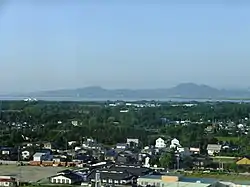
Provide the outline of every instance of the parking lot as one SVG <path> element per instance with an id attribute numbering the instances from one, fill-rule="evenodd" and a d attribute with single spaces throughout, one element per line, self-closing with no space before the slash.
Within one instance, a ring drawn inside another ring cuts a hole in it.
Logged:
<path id="1" fill-rule="evenodd" d="M 6 176 L 6 175 L 15 177 L 21 181 L 30 182 L 37 182 L 38 180 L 45 179 L 56 174 L 59 171 L 61 171 L 65 169 L 66 168 L 60 167 L 49 167 L 31 166 L 25 166 L 7 165 L 0 165 L 0 175 L 3 176 L 3 175 Z"/>

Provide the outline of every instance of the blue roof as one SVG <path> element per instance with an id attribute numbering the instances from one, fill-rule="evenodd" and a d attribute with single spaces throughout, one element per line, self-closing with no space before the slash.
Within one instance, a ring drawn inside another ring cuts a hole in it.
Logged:
<path id="1" fill-rule="evenodd" d="M 167 174 L 151 174 L 139 177 L 141 178 L 156 179 L 161 179 L 162 176 L 175 176 L 179 177 L 181 176 L 171 173 Z"/>
<path id="2" fill-rule="evenodd" d="M 197 178 L 181 177 L 180 175 L 179 182 L 184 182 L 197 183 L 195 182 L 200 181 L 200 183 L 207 184 L 211 184 L 218 181 L 218 180 L 210 178 Z M 165 175 L 173 176 L 177 176 L 179 175 L 171 174 L 166 174 L 162 175 L 146 175 L 139 178 L 157 179 L 161 179 L 162 176 L 167 176 Z"/>
<path id="3" fill-rule="evenodd" d="M 12 147 L 1 147 L 0 150 L 2 151 L 6 151 L 4 150 L 8 151 L 13 150 L 18 150 L 16 148 Z"/>
<path id="4" fill-rule="evenodd" d="M 178 181 L 182 182 L 186 182 L 195 183 L 198 181 L 200 181 L 200 183 L 211 184 L 218 181 L 218 180 L 210 178 L 195 178 L 183 177 Z"/>
<path id="5" fill-rule="evenodd" d="M 146 176 L 142 176 L 139 178 L 143 178 L 156 179 L 161 179 L 162 175 L 144 175 Z"/>
<path id="6" fill-rule="evenodd" d="M 110 149 L 112 150 L 108 150 L 106 153 L 106 156 L 110 157 L 114 157 L 118 154 L 117 153 L 114 149 Z"/>

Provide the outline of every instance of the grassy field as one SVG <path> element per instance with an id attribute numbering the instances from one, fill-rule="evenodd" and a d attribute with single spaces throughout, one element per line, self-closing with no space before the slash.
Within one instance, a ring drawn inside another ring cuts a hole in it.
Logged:
<path id="1" fill-rule="evenodd" d="M 185 174 L 185 177 L 203 178 L 215 179 L 218 180 L 232 182 L 242 183 L 246 184 L 250 184 L 250 176 L 235 174 L 221 174 L 217 173 L 219 174 L 213 173 L 194 173 L 190 174 Z"/>
<path id="2" fill-rule="evenodd" d="M 239 138 L 237 137 L 214 137 L 220 141 L 227 141 L 238 142 L 239 140 Z"/>
<path id="3" fill-rule="evenodd" d="M 66 168 L 60 167 L 49 167 L 31 166 L 25 166 L 7 165 L 0 165 L 0 175 L 8 175 L 13 176 L 21 180 L 21 181 L 30 182 L 36 182 L 41 179 L 47 178 L 47 177 L 55 175 L 58 171 L 61 171 L 65 169 Z"/>

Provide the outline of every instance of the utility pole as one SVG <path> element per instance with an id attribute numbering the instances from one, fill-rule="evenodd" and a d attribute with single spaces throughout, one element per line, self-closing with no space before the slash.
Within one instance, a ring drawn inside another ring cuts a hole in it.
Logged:
<path id="1" fill-rule="evenodd" d="M 180 159 L 178 154 L 176 158 L 177 160 L 177 170 L 179 170 L 179 161 Z"/>
<path id="2" fill-rule="evenodd" d="M 95 175 L 95 187 L 101 187 L 100 174 L 98 171 Z"/>
<path id="3" fill-rule="evenodd" d="M 18 146 L 18 164 L 20 161 L 20 146 Z"/>
<path id="4" fill-rule="evenodd" d="M 18 146 L 18 163 L 17 163 L 19 167 L 19 180 L 18 178 L 19 186 L 22 180 L 22 169 L 20 161 L 20 146 Z"/>

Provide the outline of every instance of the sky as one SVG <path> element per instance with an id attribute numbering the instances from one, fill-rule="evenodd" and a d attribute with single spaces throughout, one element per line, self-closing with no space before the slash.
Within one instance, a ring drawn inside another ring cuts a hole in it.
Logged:
<path id="1" fill-rule="evenodd" d="M 104 1 L 92 0 L 2 0 L 0 12 L 0 92 L 23 92 L 69 88 L 79 88 L 89 86 L 99 86 L 110 89 L 119 88 L 167 88 L 182 83 L 191 82 L 199 84 L 205 84 L 219 88 L 246 88 L 250 86 L 250 52 L 250 4 L 238 1 L 204 1 L 200 3 L 191 0 L 187 3 L 183 0 L 169 1 L 111 0 Z"/>

